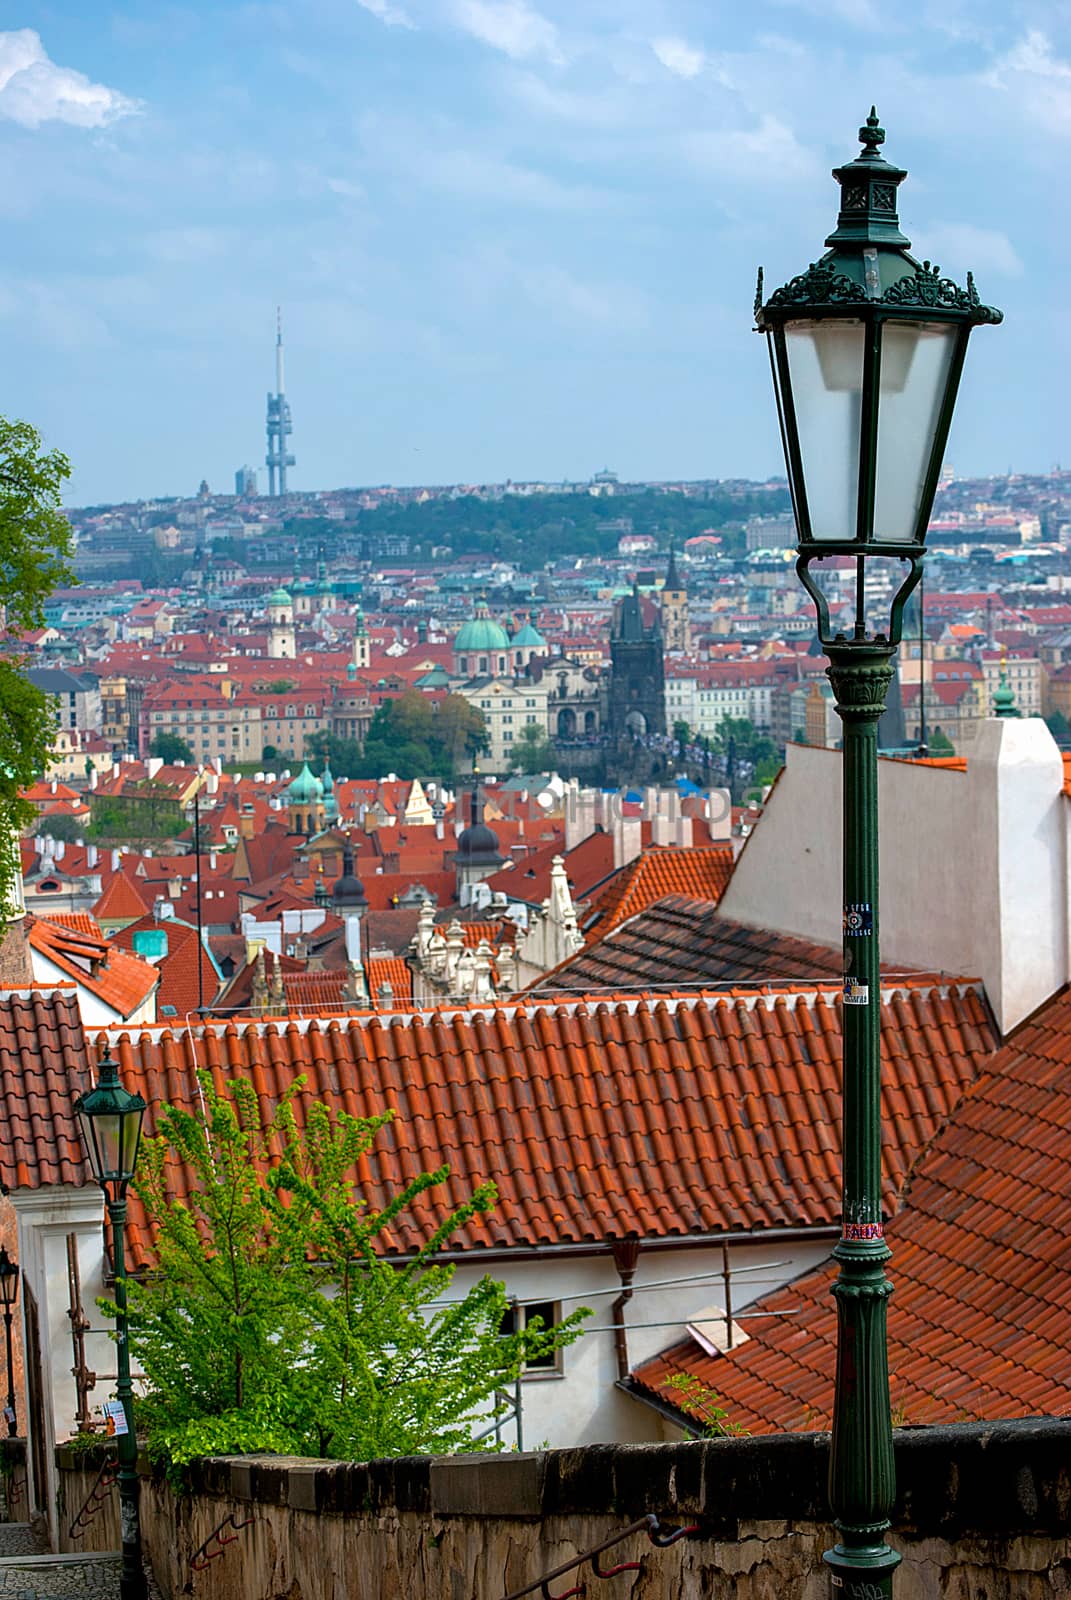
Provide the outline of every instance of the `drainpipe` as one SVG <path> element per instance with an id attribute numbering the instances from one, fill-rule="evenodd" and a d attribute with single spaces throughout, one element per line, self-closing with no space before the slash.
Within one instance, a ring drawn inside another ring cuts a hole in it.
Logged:
<path id="1" fill-rule="evenodd" d="M 622 1293 L 614 1300 L 611 1308 L 618 1373 L 619 1380 L 628 1378 L 630 1370 L 624 1308 L 633 1295 L 632 1285 L 640 1252 L 640 1242 L 634 1235 L 624 1239 L 613 1241 L 611 1247 L 614 1263 L 622 1284 Z"/>

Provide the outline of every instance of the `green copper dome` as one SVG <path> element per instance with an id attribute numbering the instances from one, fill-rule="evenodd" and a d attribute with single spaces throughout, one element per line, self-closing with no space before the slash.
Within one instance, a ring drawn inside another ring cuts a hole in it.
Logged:
<path id="1" fill-rule="evenodd" d="M 322 800 L 324 791 L 323 783 L 313 775 L 306 761 L 299 773 L 289 785 L 286 791 L 286 798 L 289 804 L 307 804 Z"/>
<path id="2" fill-rule="evenodd" d="M 508 649 L 510 642 L 506 630 L 490 616 L 478 616 L 464 623 L 455 637 L 454 646 L 455 652 L 473 652 L 503 650 Z"/>
<path id="3" fill-rule="evenodd" d="M 544 650 L 547 642 L 530 621 L 522 626 L 518 633 L 514 635 L 511 642 L 514 647 L 532 648 L 538 650 Z"/>
<path id="4" fill-rule="evenodd" d="M 273 591 L 268 597 L 266 603 L 268 607 L 292 606 L 292 598 L 289 592 L 284 588 L 280 586 Z"/>

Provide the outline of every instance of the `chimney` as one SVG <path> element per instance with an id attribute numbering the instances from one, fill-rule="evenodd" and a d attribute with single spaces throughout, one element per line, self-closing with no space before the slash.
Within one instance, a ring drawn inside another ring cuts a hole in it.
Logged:
<path id="1" fill-rule="evenodd" d="M 110 866 L 113 873 L 117 872 L 120 868 L 120 852 L 118 848 L 113 848 L 110 853 Z"/>
<path id="2" fill-rule="evenodd" d="M 618 817 L 613 826 L 614 864 L 615 870 L 625 866 L 640 855 L 642 847 L 642 820 L 638 817 Z"/>
<path id="3" fill-rule="evenodd" d="M 94 845 L 88 845 L 86 853 L 86 864 L 88 869 L 92 869 L 97 866 L 98 858 L 98 848 Z"/>
<path id="4" fill-rule="evenodd" d="M 732 811 L 731 796 L 728 789 L 718 788 L 709 791 L 707 797 L 707 820 L 710 839 L 714 841 L 730 841 L 732 836 Z"/>
<path id="5" fill-rule="evenodd" d="M 217 864 L 217 854 L 215 850 L 211 850 L 209 853 L 209 867 L 212 871 L 216 870 Z"/>

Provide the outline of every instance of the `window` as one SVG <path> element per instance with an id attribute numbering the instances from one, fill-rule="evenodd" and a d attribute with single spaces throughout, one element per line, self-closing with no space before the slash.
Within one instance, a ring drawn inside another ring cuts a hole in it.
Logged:
<path id="1" fill-rule="evenodd" d="M 557 1327 L 561 1320 L 561 1307 L 559 1302 L 535 1302 L 510 1306 L 504 1314 L 500 1330 L 503 1335 L 513 1334 L 519 1326 L 526 1327 L 538 1319 L 543 1329 Z M 531 1377 L 560 1375 L 562 1371 L 562 1352 L 558 1350 L 536 1358 L 526 1363 L 523 1370 L 525 1376 Z"/>

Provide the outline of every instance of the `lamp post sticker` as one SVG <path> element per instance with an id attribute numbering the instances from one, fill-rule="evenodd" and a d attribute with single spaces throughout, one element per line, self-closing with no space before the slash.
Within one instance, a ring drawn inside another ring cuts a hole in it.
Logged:
<path id="1" fill-rule="evenodd" d="M 844 980 L 843 995 L 843 1002 L 845 1006 L 869 1006 L 869 985 L 852 976 L 846 976 Z"/>
<path id="2" fill-rule="evenodd" d="M 125 1408 L 122 1401 L 114 1400 L 104 1402 L 105 1428 L 105 1434 L 109 1437 L 127 1435 L 128 1429 Z"/>
<path id="3" fill-rule="evenodd" d="M 869 937 L 873 931 L 873 913 L 870 903 L 849 903 L 844 906 L 843 917 L 843 933 L 845 937 Z"/>

